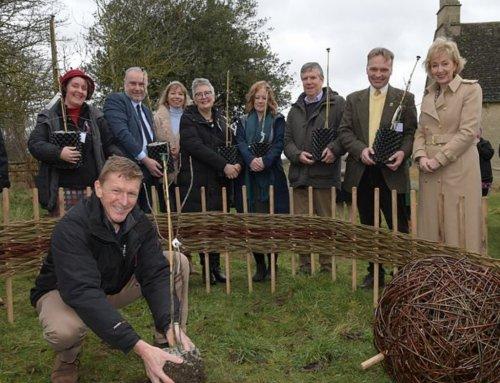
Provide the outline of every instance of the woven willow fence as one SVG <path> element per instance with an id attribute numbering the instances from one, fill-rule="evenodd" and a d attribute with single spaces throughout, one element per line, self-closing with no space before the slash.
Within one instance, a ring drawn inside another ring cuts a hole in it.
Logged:
<path id="1" fill-rule="evenodd" d="M 332 280 L 336 279 L 335 268 L 336 257 L 352 258 L 352 289 L 356 289 L 356 259 L 375 262 L 374 307 L 378 301 L 378 263 L 400 266 L 410 261 L 438 254 L 460 258 L 465 257 L 500 272 L 500 260 L 469 252 L 462 249 L 416 238 L 416 191 L 411 191 L 411 223 L 412 231 L 409 235 L 374 227 L 357 224 L 357 193 L 354 187 L 352 205 L 349 210 L 350 221 L 345 221 L 337 217 L 345 215 L 346 207 L 340 211 L 335 203 L 336 197 L 335 188 L 332 188 L 332 217 L 312 216 L 312 189 L 309 189 L 309 215 L 293 215 L 293 193 L 290 189 L 291 215 L 273 214 L 273 203 L 270 207 L 270 214 L 241 213 L 228 213 L 226 193 L 223 189 L 223 212 L 172 213 L 173 234 L 182 242 L 182 250 L 197 253 L 219 252 L 225 256 L 227 277 L 226 290 L 231 293 L 230 254 L 247 253 L 247 271 L 249 291 L 252 291 L 251 266 L 251 252 L 270 253 L 292 253 L 292 274 L 296 271 L 295 254 L 312 254 L 332 256 Z M 37 192 L 33 190 L 34 220 L 19 222 L 8 222 L 9 208 L 8 190 L 4 189 L 3 196 L 4 223 L 0 229 L 0 276 L 6 279 L 7 308 L 9 321 L 13 322 L 12 291 L 12 276 L 36 272 L 49 247 L 52 230 L 57 222 L 55 218 L 39 219 Z M 167 214 L 155 213 L 152 217 L 162 237 L 167 238 Z M 396 192 L 393 192 L 393 227 L 397 228 Z M 378 222 L 378 189 L 374 194 L 375 208 L 375 222 Z M 271 269 L 271 292 L 275 291 L 276 286 L 275 269 Z M 157 200 L 153 197 L 153 211 L 157 211 Z M 179 193 L 176 192 L 176 205 L 180 207 Z M 312 272 L 314 272 L 314 257 L 311 255 Z M 206 290 L 210 292 L 210 284 L 206 279 Z M 204 194 L 203 187 L 201 193 L 203 206 Z M 274 194 L 271 187 L 270 191 L 271 201 Z M 247 196 L 245 188 L 242 195 Z M 486 236 L 483 240 L 486 247 Z"/>

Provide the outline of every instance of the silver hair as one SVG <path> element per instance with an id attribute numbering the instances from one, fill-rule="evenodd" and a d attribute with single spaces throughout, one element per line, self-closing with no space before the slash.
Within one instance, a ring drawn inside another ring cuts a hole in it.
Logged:
<path id="1" fill-rule="evenodd" d="M 208 79 L 204 78 L 195 78 L 192 83 L 192 88 L 191 86 L 193 100 L 197 88 L 204 85 L 209 87 L 212 93 L 215 94 L 214 88 Z"/>
<path id="2" fill-rule="evenodd" d="M 301 75 L 306 72 L 316 69 L 318 70 L 321 78 L 324 79 L 324 75 L 323 70 L 319 63 L 315 62 L 306 62 L 301 68 L 300 73 Z"/>
<path id="3" fill-rule="evenodd" d="M 125 85 L 127 75 L 131 72 L 142 72 L 146 81 L 145 81 L 147 84 L 148 76 L 147 71 L 144 69 L 140 67 L 135 66 L 133 67 L 129 67 L 129 68 L 125 70 L 124 83 Z"/>

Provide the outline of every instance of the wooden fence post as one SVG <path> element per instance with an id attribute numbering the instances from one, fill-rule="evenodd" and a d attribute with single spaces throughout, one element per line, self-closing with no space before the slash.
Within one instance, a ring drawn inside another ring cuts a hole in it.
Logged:
<path id="1" fill-rule="evenodd" d="M 180 215 L 182 208 L 181 200 L 180 195 L 180 191 L 179 187 L 175 187 L 175 193 L 176 211 L 178 215 Z"/>
<path id="2" fill-rule="evenodd" d="M 380 225 L 380 192 L 379 188 L 375 188 L 374 191 L 374 227 L 378 233 Z M 373 294 L 373 307 L 376 308 L 378 304 L 379 294 L 379 265 L 378 261 L 373 263 L 374 271 Z M 376 243 L 376 250 L 379 250 L 378 245 L 378 240 Z"/>
<path id="3" fill-rule="evenodd" d="M 290 215 L 294 216 L 294 198 L 293 187 L 289 187 L 289 193 L 290 211 Z M 293 278 L 296 274 L 296 260 L 297 254 L 292 252 L 291 257 L 291 263 L 292 276 Z"/>
<path id="4" fill-rule="evenodd" d="M 488 254 L 488 197 L 483 195 L 482 200 L 482 246 L 483 252 L 482 250 L 483 255 L 487 256 Z"/>
<path id="5" fill-rule="evenodd" d="M 64 189 L 61 187 L 59 187 L 58 192 L 58 197 L 59 213 L 59 217 L 62 218 L 64 216 L 65 212 Z"/>
<path id="6" fill-rule="evenodd" d="M 313 187 L 309 185 L 308 190 L 308 212 L 311 218 L 314 214 L 314 206 L 313 191 Z M 311 253 L 310 256 L 311 271 L 311 275 L 315 275 L 316 269 L 315 258 L 313 253 Z"/>
<path id="7" fill-rule="evenodd" d="M 398 190 L 391 190 L 391 204 L 392 222 L 392 226 L 393 226 L 392 230 L 394 234 L 398 234 L 398 213 L 397 215 L 398 210 L 397 191 Z M 395 276 L 396 275 L 398 270 L 397 266 L 394 266 L 393 271 L 393 276 Z"/>
<path id="8" fill-rule="evenodd" d="M 357 212 L 357 189 L 356 187 L 352 187 L 352 198 L 351 215 L 350 219 L 352 224 L 356 224 Z M 353 250 L 352 269 L 352 291 L 356 291 L 357 289 L 357 264 L 356 260 L 355 255 L 356 250 Z M 353 244 L 354 242 L 355 244 L 356 240 L 355 234 L 353 237 Z"/>
<path id="9" fill-rule="evenodd" d="M 417 200 L 416 191 L 411 189 L 410 194 L 410 200 L 411 220 L 411 235 L 413 239 L 417 238 L 417 208 Z"/>
<path id="10" fill-rule="evenodd" d="M 204 252 L 204 265 L 205 265 L 204 269 L 205 273 L 204 274 L 206 290 L 207 293 L 210 293 L 211 286 L 210 285 L 210 273 L 209 254 L 206 252 Z M 206 197 L 205 188 L 203 185 L 200 189 L 202 212 L 204 213 L 207 211 L 206 202 Z"/>
<path id="11" fill-rule="evenodd" d="M 230 271 L 230 259 L 229 254 L 228 252 L 224 252 L 223 257 L 224 255 L 225 262 L 226 284 L 226 292 L 229 296 L 231 294 L 231 290 Z M 226 187 L 222 187 L 222 198 L 223 212 L 226 213 L 228 212 L 228 207 L 227 198 Z"/>
<path id="12" fill-rule="evenodd" d="M 276 255 L 273 251 L 270 255 L 270 259 L 271 281 L 271 294 L 274 294 L 276 290 Z M 274 215 L 274 189 L 273 185 L 269 185 L 269 211 L 270 215 Z"/>
<path id="13" fill-rule="evenodd" d="M 9 323 L 14 323 L 14 318 L 13 295 L 13 281 L 11 276 L 8 276 L 5 281 L 6 298 L 7 318 Z M 3 223 L 5 226 L 9 224 L 10 220 L 10 211 L 9 188 L 3 188 L 2 195 L 3 219 Z"/>
<path id="14" fill-rule="evenodd" d="M 39 221 L 40 219 L 40 214 L 39 201 L 38 190 L 37 188 L 33 188 L 32 191 L 32 200 L 33 212 L 33 216 L 35 221 Z"/>
<path id="15" fill-rule="evenodd" d="M 336 217 L 336 188 L 332 186 L 331 191 L 331 215 L 334 220 Z M 336 268 L 336 258 L 335 253 L 331 256 L 331 265 L 332 269 L 331 273 L 332 281 L 336 281 L 337 277 Z M 335 247 L 334 246 L 334 250 L 335 252 Z"/>
<path id="16" fill-rule="evenodd" d="M 152 204 L 151 208 L 152 212 L 154 215 L 158 214 L 159 211 L 158 206 L 158 195 L 156 187 L 153 184 L 151 187 Z"/>
<path id="17" fill-rule="evenodd" d="M 246 256 L 247 270 L 247 276 L 249 294 L 253 292 L 253 286 L 252 271 L 251 262 L 252 252 L 247 252 Z M 243 213 L 246 214 L 248 213 L 248 209 L 247 190 L 246 185 L 242 185 L 242 197 Z"/>

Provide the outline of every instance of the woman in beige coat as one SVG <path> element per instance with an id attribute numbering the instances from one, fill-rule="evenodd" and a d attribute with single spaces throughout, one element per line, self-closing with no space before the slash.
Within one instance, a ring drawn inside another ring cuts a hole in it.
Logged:
<path id="1" fill-rule="evenodd" d="M 169 176 L 169 180 L 175 180 L 178 173 L 179 140 L 180 136 L 179 133 L 180 119 L 184 110 L 187 105 L 191 104 L 191 100 L 188 94 L 186 87 L 179 81 L 171 81 L 162 93 L 158 103 L 158 108 L 154 115 L 154 123 L 155 133 L 158 141 L 164 141 L 169 143 L 171 154 L 175 162 L 175 172 Z"/>
<path id="2" fill-rule="evenodd" d="M 482 90 L 476 80 L 465 80 L 458 75 L 464 67 L 465 61 L 461 56 L 455 43 L 443 38 L 437 38 L 429 49 L 425 63 L 427 73 L 433 82 L 425 91 L 422 103 L 418 129 L 415 135 L 413 156 L 420 169 L 419 180 L 418 232 L 421 238 L 433 241 L 441 241 L 452 246 L 460 246 L 459 197 L 465 197 L 465 226 L 462 230 L 465 234 L 465 248 L 470 251 L 480 253 L 482 248 L 481 201 L 481 182 L 478 153 L 476 146 L 480 125 L 482 104 Z M 444 196 L 443 208 L 444 220 L 443 233 L 439 232 L 439 194 Z"/>

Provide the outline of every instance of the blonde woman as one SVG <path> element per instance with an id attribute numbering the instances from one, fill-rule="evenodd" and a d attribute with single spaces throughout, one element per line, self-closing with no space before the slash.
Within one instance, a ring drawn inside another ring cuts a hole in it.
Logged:
<path id="1" fill-rule="evenodd" d="M 465 197 L 465 248 L 470 251 L 481 253 L 482 226 L 481 221 L 481 180 L 478 153 L 476 146 L 480 126 L 482 105 L 482 90 L 476 80 L 464 80 L 459 75 L 465 64 L 465 59 L 461 57 L 456 42 L 438 37 L 430 47 L 424 64 L 428 75 L 433 81 L 424 94 L 418 128 L 415 135 L 413 155 L 419 167 L 419 193 L 418 232 L 420 237 L 434 241 L 442 241 L 449 245 L 460 246 L 458 209 L 459 197 Z M 441 194 L 444 195 L 444 221 L 443 234 L 439 234 L 438 202 Z"/>
<path id="2" fill-rule="evenodd" d="M 162 93 L 158 103 L 158 108 L 154 115 L 154 127 L 156 136 L 159 141 L 169 142 L 171 154 L 176 164 L 173 178 L 176 178 L 178 171 L 178 158 L 180 149 L 179 145 L 180 137 L 179 130 L 180 124 L 180 120 L 186 106 L 191 104 L 191 100 L 188 94 L 186 87 L 179 81 L 171 81 Z"/>

